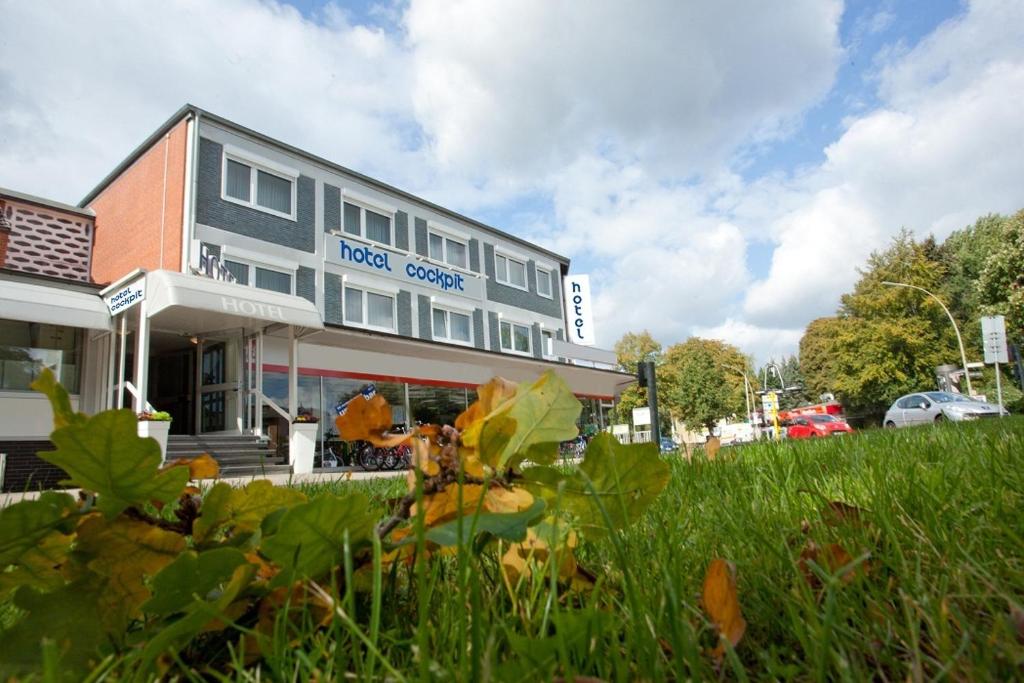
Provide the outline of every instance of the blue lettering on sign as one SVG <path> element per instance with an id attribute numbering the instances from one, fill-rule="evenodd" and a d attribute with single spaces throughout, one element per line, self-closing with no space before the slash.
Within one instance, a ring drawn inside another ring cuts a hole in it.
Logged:
<path id="1" fill-rule="evenodd" d="M 465 280 L 463 275 L 449 273 L 437 267 L 427 267 L 410 263 L 406 267 L 406 273 L 408 277 L 418 280 L 438 285 L 443 291 L 454 290 L 463 292 Z"/>
<path id="2" fill-rule="evenodd" d="M 341 259 L 368 266 L 375 269 L 391 272 L 392 270 L 389 260 L 389 254 L 385 252 L 374 252 L 369 246 L 360 246 L 352 247 L 343 238 L 340 242 L 340 255 Z"/>

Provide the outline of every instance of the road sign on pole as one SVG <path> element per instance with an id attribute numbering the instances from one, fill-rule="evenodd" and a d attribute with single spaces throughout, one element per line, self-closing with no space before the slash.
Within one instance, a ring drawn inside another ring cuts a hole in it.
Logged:
<path id="1" fill-rule="evenodd" d="M 998 403 L 1001 417 L 1003 413 L 1003 404 L 1001 388 L 1000 363 L 1009 363 L 1009 358 L 1005 328 L 1005 319 L 1002 315 L 982 317 L 981 321 L 985 363 L 994 363 Z"/>

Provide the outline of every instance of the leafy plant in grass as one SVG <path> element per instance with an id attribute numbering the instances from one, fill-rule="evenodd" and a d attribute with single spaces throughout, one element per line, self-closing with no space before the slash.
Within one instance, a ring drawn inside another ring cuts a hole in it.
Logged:
<path id="1" fill-rule="evenodd" d="M 497 379 L 479 388 L 479 399 L 450 426 L 426 426 L 411 435 L 390 435 L 391 410 L 380 396 L 356 400 L 336 423 L 343 438 L 364 439 L 381 446 L 411 440 L 417 467 L 409 475 L 408 492 L 385 518 L 362 492 L 321 493 L 311 500 L 302 491 L 257 480 L 240 489 L 218 482 L 202 498 L 188 480 L 218 473 L 209 456 L 162 465 L 158 446 L 137 436 L 135 413 L 123 409 L 87 416 L 72 411 L 66 392 L 47 370 L 33 386 L 49 396 L 54 414 L 53 450 L 39 456 L 64 469 L 83 495 L 49 492 L 0 510 L 0 594 L 18 609 L 0 638 L 0 673 L 9 677 L 42 670 L 44 676 L 77 678 L 120 661 L 139 679 L 204 666 L 248 666 L 273 653 L 294 632 L 309 637 L 322 629 L 343 628 L 361 650 L 390 677 L 401 676 L 378 650 L 382 574 L 408 565 L 424 602 L 430 562 L 448 556 L 488 558 L 500 568 L 495 576 L 472 571 L 484 564 L 460 561 L 456 583 L 463 592 L 473 583 L 495 581 L 514 594 L 523 584 L 552 582 L 557 591 L 588 588 L 596 578 L 579 567 L 573 555 L 578 533 L 595 536 L 609 527 L 626 528 L 649 506 L 668 481 L 668 468 L 651 448 L 622 446 L 608 436 L 595 438 L 578 473 L 565 473 L 543 466 L 554 462 L 559 442 L 575 437 L 580 404 L 553 372 L 519 386 Z M 365 629 L 356 620 L 354 590 L 368 581 L 376 601 Z M 423 602 L 417 615 L 422 628 L 430 616 Z M 425 647 L 426 630 L 417 628 L 418 646 Z M 521 471 L 527 459 L 541 466 Z"/>

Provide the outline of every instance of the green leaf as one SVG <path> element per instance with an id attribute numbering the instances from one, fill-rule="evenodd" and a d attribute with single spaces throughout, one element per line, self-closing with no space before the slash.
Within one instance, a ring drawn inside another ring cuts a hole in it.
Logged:
<path id="1" fill-rule="evenodd" d="M 76 536 L 64 534 L 58 531 L 51 531 L 20 556 L 17 562 L 10 571 L 0 571 L 0 599 L 4 598 L 11 591 L 21 586 L 32 586 L 45 591 L 56 590 L 67 582 L 60 568 L 67 560 Z"/>
<path id="2" fill-rule="evenodd" d="M 548 507 L 575 517 L 576 526 L 586 533 L 601 534 L 608 531 L 607 515 L 614 527 L 619 528 L 627 526 L 642 515 L 668 483 L 670 472 L 668 464 L 661 460 L 654 444 L 622 445 L 611 435 L 599 434 L 590 443 L 578 470 L 567 475 L 551 467 L 533 467 L 525 470 L 523 484 L 526 489 L 547 501 Z"/>
<path id="3" fill-rule="evenodd" d="M 212 592 L 230 580 L 236 568 L 248 562 L 243 553 L 235 548 L 218 548 L 201 553 L 189 550 L 183 553 L 154 576 L 151 582 L 152 598 L 142 605 L 142 610 L 149 614 L 165 615 L 181 611 L 197 600 L 205 600 Z"/>
<path id="4" fill-rule="evenodd" d="M 68 393 L 65 389 L 57 380 L 50 368 L 44 368 L 41 374 L 30 384 L 31 388 L 46 395 L 50 402 L 53 413 L 54 429 L 58 429 L 65 426 L 84 423 L 87 418 L 84 414 L 73 412 Z"/>
<path id="5" fill-rule="evenodd" d="M 137 418 L 131 410 L 114 410 L 103 412 L 79 422 L 75 422 L 54 431 L 50 437 L 57 450 L 38 453 L 39 457 L 61 468 L 71 476 L 67 483 L 98 494 L 97 508 L 109 516 L 115 516 L 129 506 L 145 504 L 150 501 L 170 502 L 180 496 L 188 480 L 188 468 L 176 467 L 160 472 L 161 456 L 159 445 L 152 439 L 137 436 Z"/>
<path id="6" fill-rule="evenodd" d="M 282 518 L 275 534 L 263 540 L 260 550 L 265 556 L 278 564 L 282 570 L 277 579 L 285 582 L 299 578 L 319 578 L 341 562 L 343 555 L 343 538 L 347 528 L 352 549 L 370 542 L 375 520 L 371 513 L 369 500 L 361 493 L 353 493 L 342 497 L 326 494 L 291 508 Z"/>
<path id="7" fill-rule="evenodd" d="M 34 547 L 42 539 L 64 523 L 68 515 L 77 508 L 74 498 L 67 493 L 45 492 L 36 500 L 25 500 L 9 506 L 0 510 L 0 570 L 9 564 L 16 563 L 23 554 Z"/>
<path id="8" fill-rule="evenodd" d="M 105 631 L 96 624 L 98 610 L 97 601 L 99 590 L 95 577 L 88 577 L 50 593 L 40 593 L 28 587 L 22 587 L 14 594 L 14 605 L 28 613 L 0 636 L 0 678 L 5 680 L 18 674 L 40 671 L 42 664 L 42 643 L 44 639 L 54 642 L 59 659 L 59 669 L 67 674 L 78 674 L 77 679 L 100 660 L 100 647 L 106 640 Z"/>
<path id="9" fill-rule="evenodd" d="M 235 488 L 225 483 L 218 483 L 208 492 L 204 499 L 200 517 L 194 522 L 193 535 L 197 543 L 209 540 L 218 529 L 225 528 L 231 530 L 233 534 L 251 533 L 259 529 L 265 517 L 276 511 L 286 508 L 290 508 L 306 500 L 306 496 L 295 489 L 274 486 L 269 480 L 256 480 L 242 488 Z"/>
<path id="10" fill-rule="evenodd" d="M 552 462 L 557 453 L 557 443 L 577 437 L 578 431 L 576 423 L 583 406 L 562 379 L 552 371 L 548 371 L 532 384 L 525 382 L 518 387 L 516 396 L 502 404 L 500 408 L 487 418 L 481 430 L 480 439 L 481 460 L 495 468 L 514 467 L 527 458 L 540 463 Z"/>
<path id="11" fill-rule="evenodd" d="M 477 536 L 486 533 L 501 539 L 513 542 L 521 542 L 526 538 L 527 528 L 543 516 L 546 506 L 544 500 L 538 499 L 528 509 L 513 513 L 498 513 L 482 512 L 465 515 L 461 521 L 462 526 L 461 545 L 467 545 Z M 454 546 L 460 544 L 459 527 L 460 520 L 456 519 L 426 530 L 425 539 L 440 546 Z M 416 543 L 417 539 L 415 535 L 409 535 L 393 546 L 398 547 Z"/>

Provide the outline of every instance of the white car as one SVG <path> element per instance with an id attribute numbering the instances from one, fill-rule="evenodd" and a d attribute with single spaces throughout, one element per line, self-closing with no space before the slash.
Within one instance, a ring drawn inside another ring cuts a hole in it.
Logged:
<path id="1" fill-rule="evenodd" d="M 896 400 L 884 416 L 883 425 L 888 428 L 940 422 L 945 420 L 960 421 L 1000 416 L 1000 408 L 992 404 L 976 400 L 961 394 L 936 391 L 931 391 L 905 395 Z M 1007 415 L 1005 408 L 1001 414 Z"/>

